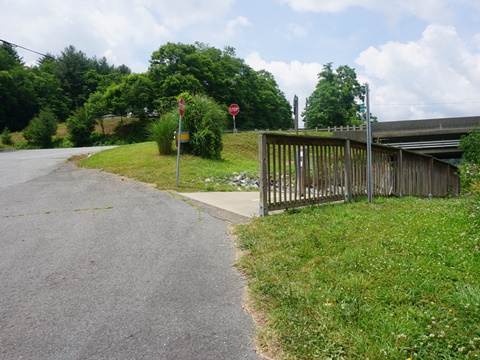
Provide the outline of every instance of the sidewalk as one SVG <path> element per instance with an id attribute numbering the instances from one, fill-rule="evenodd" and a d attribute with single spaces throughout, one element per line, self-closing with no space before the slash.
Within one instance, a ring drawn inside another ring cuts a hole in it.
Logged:
<path id="1" fill-rule="evenodd" d="M 210 213 L 216 210 L 211 207 L 226 211 L 238 215 L 233 217 L 226 214 L 221 215 L 223 216 L 217 216 L 229 221 L 236 222 L 247 222 L 252 218 L 259 217 L 259 192 L 199 192 L 197 193 L 176 193 L 180 196 L 192 201 L 201 208 L 205 205 L 211 208 L 205 210 Z M 219 215 L 218 212 L 211 215 Z"/>

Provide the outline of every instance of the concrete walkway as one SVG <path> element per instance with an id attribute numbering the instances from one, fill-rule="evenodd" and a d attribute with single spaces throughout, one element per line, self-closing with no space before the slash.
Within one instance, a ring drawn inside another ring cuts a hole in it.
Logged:
<path id="1" fill-rule="evenodd" d="M 244 220 L 259 217 L 259 192 L 203 192 L 201 193 L 179 193 L 179 195 L 194 201 L 198 205 L 202 205 L 200 203 L 213 207 L 227 211 L 245 218 Z"/>

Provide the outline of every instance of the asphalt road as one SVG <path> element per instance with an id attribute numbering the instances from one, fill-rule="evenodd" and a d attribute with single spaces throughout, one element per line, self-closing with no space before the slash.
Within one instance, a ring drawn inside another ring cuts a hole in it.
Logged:
<path id="1" fill-rule="evenodd" d="M 232 267 L 236 257 L 232 238 L 227 235 L 228 223 L 213 217 L 181 200 L 142 184 L 97 171 L 77 169 L 70 165 L 61 165 L 72 153 L 71 149 L 7 152 L 0 152 L 0 359 L 257 359 L 252 338 L 254 330 L 251 320 L 241 306 L 245 282 Z M 78 148 L 75 152 L 91 151 Z"/>

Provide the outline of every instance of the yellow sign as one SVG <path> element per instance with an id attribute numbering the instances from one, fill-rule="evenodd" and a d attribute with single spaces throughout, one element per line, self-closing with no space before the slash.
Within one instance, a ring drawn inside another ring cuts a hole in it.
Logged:
<path id="1" fill-rule="evenodd" d="M 180 137 L 180 142 L 183 143 L 188 143 L 190 139 L 190 133 L 188 132 L 181 132 Z M 175 141 L 178 141 L 178 133 L 175 133 Z"/>

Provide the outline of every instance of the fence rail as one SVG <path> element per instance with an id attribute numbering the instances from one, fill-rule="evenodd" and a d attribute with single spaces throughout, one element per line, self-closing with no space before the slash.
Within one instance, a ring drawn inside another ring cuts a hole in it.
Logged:
<path id="1" fill-rule="evenodd" d="M 367 156 L 366 143 L 345 139 L 265 133 L 259 136 L 260 184 L 260 216 L 266 216 L 269 211 L 280 210 L 321 203 L 337 201 L 350 201 L 353 197 L 367 196 Z M 429 156 L 387 146 L 372 144 L 372 180 L 373 196 L 429 196 L 442 197 L 448 194 L 457 195 L 460 191 L 460 183 L 456 167 Z"/>

